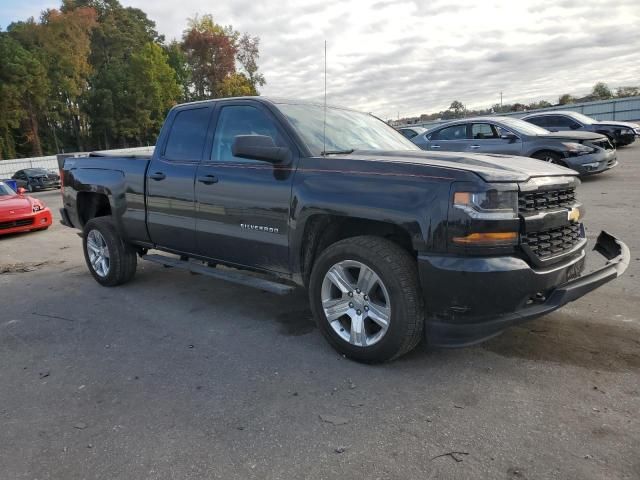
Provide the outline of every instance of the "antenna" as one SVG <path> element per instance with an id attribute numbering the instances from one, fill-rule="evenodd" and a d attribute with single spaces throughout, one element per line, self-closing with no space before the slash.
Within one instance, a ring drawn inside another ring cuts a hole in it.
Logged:
<path id="1" fill-rule="evenodd" d="M 326 123 L 327 101 L 327 43 L 325 39 L 324 44 L 324 97 L 323 120 L 323 150 L 322 154 L 324 155 L 326 151 Z"/>

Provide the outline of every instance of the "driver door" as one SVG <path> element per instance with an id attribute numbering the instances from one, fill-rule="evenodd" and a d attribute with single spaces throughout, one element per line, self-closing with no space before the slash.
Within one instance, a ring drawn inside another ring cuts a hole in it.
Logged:
<path id="1" fill-rule="evenodd" d="M 271 271 L 284 272 L 289 271 L 289 247 L 288 240 L 291 191 L 296 159 L 295 148 L 280 126 L 278 121 L 267 108 L 257 102 L 236 100 L 229 102 L 221 102 L 217 108 L 216 126 L 211 148 L 197 170 L 195 186 L 196 210 L 196 241 L 199 254 L 225 263 Z M 251 134 L 267 135 L 271 137 L 276 145 L 289 147 L 295 155 L 290 165 L 276 165 L 263 161 L 235 157 L 232 152 L 232 144 L 235 136 Z"/>

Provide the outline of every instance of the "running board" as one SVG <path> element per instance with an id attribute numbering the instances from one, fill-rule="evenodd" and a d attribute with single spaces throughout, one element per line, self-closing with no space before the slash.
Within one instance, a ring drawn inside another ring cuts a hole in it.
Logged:
<path id="1" fill-rule="evenodd" d="M 192 272 L 205 275 L 219 279 L 246 286 L 252 287 L 280 295 L 285 295 L 293 291 L 296 287 L 289 285 L 276 282 L 237 271 L 231 270 L 223 270 L 186 260 L 154 254 L 147 254 L 141 257 L 151 262 L 157 263 L 169 267 L 178 268 Z"/>

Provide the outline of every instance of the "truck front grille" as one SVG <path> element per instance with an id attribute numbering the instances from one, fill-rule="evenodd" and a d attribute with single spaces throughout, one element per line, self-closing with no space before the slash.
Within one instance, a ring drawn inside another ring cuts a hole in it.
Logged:
<path id="1" fill-rule="evenodd" d="M 526 233 L 521 236 L 521 243 L 527 246 L 534 255 L 543 260 L 555 256 L 561 255 L 573 249 L 582 239 L 582 226 L 578 223 L 566 226 L 543 231 Z"/>
<path id="2" fill-rule="evenodd" d="M 561 208 L 571 208 L 575 202 L 575 188 L 567 188 L 556 190 L 540 191 L 529 193 L 521 193 L 519 196 L 519 210 L 520 214 L 528 214 L 537 212 L 543 210 L 547 210 Z"/>

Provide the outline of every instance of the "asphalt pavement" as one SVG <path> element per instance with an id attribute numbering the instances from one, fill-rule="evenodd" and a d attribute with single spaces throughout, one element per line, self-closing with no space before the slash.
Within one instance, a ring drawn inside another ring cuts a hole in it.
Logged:
<path id="1" fill-rule="evenodd" d="M 631 249 L 632 259 L 625 276 L 548 316 L 510 330 L 485 344 L 461 350 L 418 350 L 392 363 L 368 367 L 345 359 L 331 349 L 313 325 L 304 291 L 282 297 L 141 261 L 135 280 L 123 287 L 101 288 L 87 272 L 77 232 L 58 224 L 59 191 L 36 193 L 54 210 L 55 225 L 47 231 L 8 236 L 0 241 L 0 479 L 325 479 L 342 478 L 393 479 L 467 478 L 546 479 L 640 479 L 640 219 L 640 144 L 619 150 L 620 167 L 582 182 L 578 196 L 586 204 L 588 235 L 592 244 L 601 228 L 621 237 Z M 604 262 L 598 254 L 590 252 L 589 268 Z"/>

